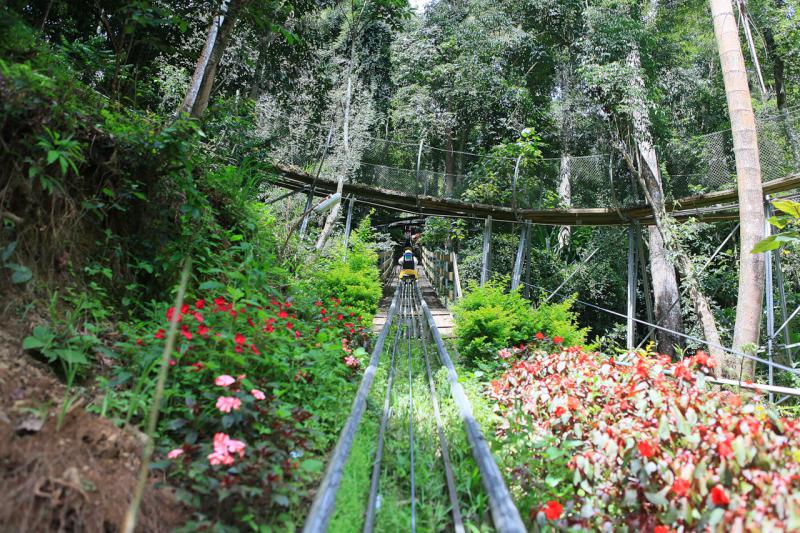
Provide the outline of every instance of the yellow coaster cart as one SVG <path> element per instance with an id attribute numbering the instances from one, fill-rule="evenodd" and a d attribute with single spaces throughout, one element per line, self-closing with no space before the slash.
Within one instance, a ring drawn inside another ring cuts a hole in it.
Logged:
<path id="1" fill-rule="evenodd" d="M 417 281 L 417 273 L 415 269 L 401 269 L 399 275 L 400 281 L 405 282 Z"/>

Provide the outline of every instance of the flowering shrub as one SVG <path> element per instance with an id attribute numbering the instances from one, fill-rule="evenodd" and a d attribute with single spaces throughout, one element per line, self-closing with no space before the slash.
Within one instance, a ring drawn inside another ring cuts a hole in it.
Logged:
<path id="1" fill-rule="evenodd" d="M 562 528 L 618 529 L 624 525 L 636 531 L 680 531 L 709 529 L 789 531 L 800 529 L 800 421 L 778 418 L 755 401 L 745 401 L 738 395 L 705 387 L 703 375 L 716 363 L 703 352 L 674 364 L 665 356 L 626 355 L 629 360 L 613 360 L 572 347 L 551 354 L 534 345 L 508 353 L 512 367 L 491 385 L 489 393 L 503 419 L 496 432 L 503 445 L 503 456 L 520 503 L 530 510 L 530 519 Z"/>
<path id="2" fill-rule="evenodd" d="M 150 331 L 128 344 L 130 359 L 140 362 L 143 382 L 152 383 L 153 362 L 159 360 L 169 319 L 178 319 L 178 343 L 172 356 L 158 441 L 168 460 L 157 465 L 166 469 L 171 483 L 179 488 L 178 495 L 196 511 L 196 521 L 189 526 L 204 527 L 215 523 L 242 526 L 267 518 L 273 521 L 293 507 L 301 509 L 304 496 L 303 486 L 314 482 L 324 463 L 318 458 L 326 452 L 348 410 L 368 335 L 354 311 L 336 298 L 322 300 L 265 298 L 264 302 L 208 296 L 177 308 L 167 308 L 161 323 L 150 326 Z"/>

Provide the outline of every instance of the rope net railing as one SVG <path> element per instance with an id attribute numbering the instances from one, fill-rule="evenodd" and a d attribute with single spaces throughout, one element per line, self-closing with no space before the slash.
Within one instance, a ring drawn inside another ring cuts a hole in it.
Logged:
<path id="1" fill-rule="evenodd" d="M 642 202 L 643 197 L 634 178 L 622 159 L 613 153 L 565 156 L 534 161 L 515 157 L 512 149 L 480 154 L 400 141 L 380 139 L 364 134 L 351 140 L 349 154 L 343 154 L 341 130 L 331 133 L 330 129 L 307 128 L 304 138 L 291 139 L 292 149 L 279 153 L 280 161 L 304 168 L 314 175 L 319 169 L 321 177 L 334 180 L 345 174 L 348 181 L 412 195 L 451 199 L 524 209 L 585 208 L 623 208 Z M 731 130 L 726 130 L 665 143 L 656 147 L 661 167 L 664 190 L 667 200 L 735 188 L 736 183 L 735 163 Z M 800 107 L 776 112 L 759 114 L 756 119 L 763 181 L 775 180 L 800 171 Z M 320 167 L 323 151 L 325 156 Z"/>

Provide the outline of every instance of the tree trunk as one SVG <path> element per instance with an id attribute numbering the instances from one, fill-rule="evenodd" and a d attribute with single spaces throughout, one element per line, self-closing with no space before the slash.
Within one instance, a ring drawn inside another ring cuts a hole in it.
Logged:
<path id="1" fill-rule="evenodd" d="M 733 343 L 733 349 L 739 351 L 758 344 L 765 282 L 764 254 L 752 254 L 751 250 L 764 236 L 765 226 L 760 164 L 754 113 L 752 107 L 747 75 L 736 22 L 730 0 L 711 0 L 710 4 L 732 129 L 738 188 L 741 250 L 740 254 L 738 298 Z M 742 374 L 752 378 L 754 371 L 753 361 L 748 361 Z M 739 359 L 733 356 L 724 365 L 726 370 L 730 370 Z"/>
<path id="2" fill-rule="evenodd" d="M 231 0 L 228 7 L 221 25 L 218 30 L 214 44 L 211 49 L 194 105 L 192 107 L 190 114 L 191 118 L 200 118 L 208 106 L 210 96 L 218 68 L 231 37 L 242 8 L 247 0 Z"/>
<path id="3" fill-rule="evenodd" d="M 185 113 L 190 113 L 195 104 L 211 53 L 215 45 L 219 29 L 223 22 L 225 13 L 227 9 L 227 0 L 224 0 L 220 9 L 220 14 L 212 18 L 205 43 L 197 62 L 183 102 L 178 111 L 178 114 Z"/>
<path id="4" fill-rule="evenodd" d="M 660 231 L 657 226 L 649 226 L 648 231 L 648 240 L 652 286 L 654 295 L 654 308 L 657 325 L 679 332 L 683 331 L 680 303 L 680 295 L 675 273 L 675 269 L 666 256 L 666 248 Z M 681 337 L 662 330 L 656 330 L 657 348 L 658 352 L 673 355 L 675 346 L 682 346 L 682 341 Z M 669 268 L 665 271 L 665 266 Z"/>
<path id="5" fill-rule="evenodd" d="M 657 226 L 650 229 L 649 251 L 656 320 L 658 325 L 683 333 L 682 314 L 675 267 L 668 259 L 666 240 L 661 232 L 663 224 L 658 221 L 666 216 L 663 189 L 657 158 L 651 135 L 648 108 L 644 98 L 645 90 L 638 47 L 634 47 L 628 55 L 627 64 L 635 74 L 632 83 L 635 87 L 631 104 L 634 136 L 639 163 L 635 173 L 656 218 Z M 680 345 L 679 336 L 658 329 L 657 334 L 659 352 L 675 356 L 675 344 Z M 713 333 L 707 332 L 716 335 L 716 327 Z"/>
<path id="6" fill-rule="evenodd" d="M 560 170 L 560 176 L 558 193 L 560 207 L 567 208 L 571 205 L 571 157 L 569 153 L 565 152 L 561 155 Z M 563 251 L 569 244 L 571 232 L 570 226 L 560 226 L 558 234 L 558 248 L 559 252 Z"/>
<path id="7" fill-rule="evenodd" d="M 455 163 L 453 149 L 453 139 L 452 130 L 449 130 L 446 138 L 445 167 L 445 198 L 452 198 L 454 193 L 455 185 Z"/>
<path id="8" fill-rule="evenodd" d="M 559 174 L 559 186 L 558 190 L 560 207 L 567 208 L 571 206 L 571 183 L 572 179 L 571 158 L 574 130 L 572 91 L 573 81 L 572 58 L 569 54 L 565 64 L 560 70 L 560 81 L 562 98 L 561 123 L 560 133 L 562 151 Z M 569 244 L 571 233 L 571 226 L 560 226 L 558 233 L 558 248 L 559 252 L 563 251 Z"/>
<path id="9" fill-rule="evenodd" d="M 349 124 L 352 87 L 351 78 L 348 76 L 343 129 L 343 145 L 345 165 L 341 171 L 337 186 L 337 193 L 342 195 L 345 173 L 348 171 L 350 154 L 349 147 Z M 317 250 L 321 250 L 324 246 L 332 231 L 339 214 L 341 206 L 340 201 L 332 210 L 326 220 L 322 231 L 315 246 Z"/>

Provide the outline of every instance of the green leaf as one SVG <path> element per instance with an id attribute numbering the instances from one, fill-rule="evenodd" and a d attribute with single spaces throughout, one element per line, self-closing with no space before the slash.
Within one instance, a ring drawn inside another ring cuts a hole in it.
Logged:
<path id="1" fill-rule="evenodd" d="M 780 248 L 780 243 L 776 238 L 776 236 L 771 236 L 762 240 L 755 245 L 751 252 L 753 254 L 757 253 L 761 253 L 770 251 Z"/>
<path id="2" fill-rule="evenodd" d="M 13 263 L 5 265 L 12 270 L 11 282 L 16 284 L 20 284 L 28 282 L 33 276 L 32 271 L 26 266 Z"/>
<path id="3" fill-rule="evenodd" d="M 59 359 L 69 364 L 80 365 L 84 365 L 90 363 L 86 357 L 85 353 L 77 350 L 67 348 L 65 349 L 54 350 Z"/>
<path id="4" fill-rule="evenodd" d="M 771 203 L 776 209 L 789 215 L 796 218 L 800 218 L 800 203 L 790 200 L 775 200 Z"/>
<path id="5" fill-rule="evenodd" d="M 14 242 L 9 243 L 0 255 L 0 261 L 4 262 L 8 260 L 11 256 L 15 250 L 17 246 L 17 241 L 12 241 Z"/>
<path id="6" fill-rule="evenodd" d="M 51 164 L 60 158 L 61 154 L 59 151 L 53 150 L 49 150 L 47 153 L 47 165 Z"/>
<path id="7" fill-rule="evenodd" d="M 225 285 L 219 282 L 215 281 L 207 281 L 199 285 L 199 290 L 216 290 L 221 289 L 225 287 Z"/>
<path id="8" fill-rule="evenodd" d="M 308 459 L 300 463 L 300 468 L 305 471 L 312 473 L 316 473 L 321 471 L 324 465 L 323 465 L 322 461 L 315 459 Z"/>
<path id="9" fill-rule="evenodd" d="M 30 336 L 25 338 L 23 342 L 23 346 L 22 346 L 24 350 L 31 350 L 43 348 L 47 344 L 38 338 L 33 336 Z"/>

